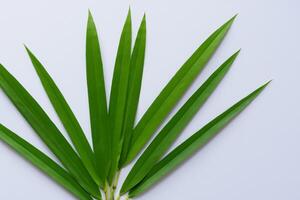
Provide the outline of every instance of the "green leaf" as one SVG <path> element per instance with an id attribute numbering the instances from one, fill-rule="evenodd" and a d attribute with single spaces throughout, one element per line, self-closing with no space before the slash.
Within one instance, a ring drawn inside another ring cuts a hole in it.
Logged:
<path id="1" fill-rule="evenodd" d="M 188 100 L 160 132 L 151 143 L 137 161 L 128 175 L 123 185 L 121 190 L 121 194 L 125 193 L 141 181 L 164 154 L 169 148 L 173 143 L 200 108 L 202 106 L 218 85 L 226 74 L 237 56 L 239 51 L 234 54 L 220 66 Z"/>
<path id="2" fill-rule="evenodd" d="M 95 165 L 94 154 L 82 129 L 80 125 L 64 97 L 51 77 L 43 66 L 33 53 L 26 47 L 25 47 L 31 60 L 34 67 L 48 96 L 54 108 L 60 119 L 71 139 L 77 151 L 78 152 L 83 163 L 95 181 L 100 185 L 100 179 L 96 172 Z"/>
<path id="3" fill-rule="evenodd" d="M 90 12 L 89 13 L 88 22 L 87 26 L 86 43 L 86 71 L 88 91 L 89 105 L 90 118 L 92 137 L 93 141 L 93 145 L 95 153 L 97 170 L 103 183 L 102 188 L 103 186 L 110 166 L 111 150 L 111 134 L 109 130 L 107 106 L 106 98 L 105 85 L 103 71 L 103 67 L 98 37 L 96 27 L 92 16 Z"/>
<path id="4" fill-rule="evenodd" d="M 133 134 L 131 146 L 126 163 L 132 161 L 150 139 L 165 118 L 181 98 L 185 92 L 192 83 L 197 76 L 202 70 L 209 59 L 213 54 L 225 36 L 234 20 L 235 17 L 233 17 L 212 34 L 195 52 L 185 63 L 172 78 L 159 95 L 151 105 L 137 125 L 135 129 Z"/>
<path id="5" fill-rule="evenodd" d="M 16 107 L 23 116 L 43 141 L 61 162 L 80 184 L 86 190 L 94 196 L 99 198 L 100 194 L 97 185 L 93 180 L 84 166 L 82 162 L 76 153 L 58 129 L 48 116 L 36 101 L 15 78 L 0 64 L 0 86 Z"/>
<path id="6" fill-rule="evenodd" d="M 124 118 L 123 134 L 124 138 L 121 156 L 119 166 L 122 167 L 124 161 L 125 161 L 128 151 L 130 143 L 134 125 L 139 99 L 143 72 L 145 55 L 146 41 L 146 19 L 145 15 L 144 15 L 138 32 L 133 51 L 131 56 L 130 65 L 130 72 L 129 76 L 127 100 L 126 106 L 126 110 Z"/>
<path id="7" fill-rule="evenodd" d="M 112 161 L 110 173 L 109 178 L 110 183 L 118 169 L 118 164 L 121 152 L 123 138 L 122 134 L 122 130 L 124 123 L 124 118 L 127 99 L 128 83 L 130 69 L 131 43 L 132 32 L 131 21 L 131 13 L 129 9 L 128 15 L 123 28 L 120 40 L 117 54 L 115 64 L 114 72 L 112 82 L 110 100 L 109 110 L 109 114 L 112 126 L 112 148 L 113 148 L 111 161 Z"/>
<path id="8" fill-rule="evenodd" d="M 30 161 L 34 165 L 70 192 L 77 197 L 82 200 L 93 200 L 90 196 L 74 179 L 71 175 L 70 175 L 61 167 L 47 156 L 23 139 L 2 125 L 0 123 L 0 139 L 7 144 L 16 151 L 23 157 Z"/>
<path id="9" fill-rule="evenodd" d="M 164 158 L 154 166 L 143 180 L 135 187 L 129 191 L 129 196 L 134 197 L 141 194 L 162 178 L 169 173 L 199 149 L 202 147 L 211 139 L 223 128 L 235 117 L 249 105 L 260 93 L 267 85 L 269 82 L 260 87 L 250 94 L 241 100 L 226 111 L 214 119 L 176 148 Z"/>

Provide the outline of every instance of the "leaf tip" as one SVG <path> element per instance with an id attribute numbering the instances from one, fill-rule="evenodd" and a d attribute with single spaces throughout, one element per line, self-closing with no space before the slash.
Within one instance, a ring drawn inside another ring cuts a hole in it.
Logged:
<path id="1" fill-rule="evenodd" d="M 32 52 L 28 47 L 26 44 L 23 44 L 24 47 L 30 58 L 32 58 L 34 56 Z"/>
<path id="2" fill-rule="evenodd" d="M 237 18 L 239 14 L 238 13 L 234 15 L 229 21 L 233 21 L 232 22 Z"/>
<path id="3" fill-rule="evenodd" d="M 142 28 L 146 28 L 146 14 L 145 12 L 142 19 L 141 26 Z"/>
<path id="4" fill-rule="evenodd" d="M 263 86 L 265 87 L 269 85 L 273 80 L 272 78 L 271 80 L 267 81 Z"/>
<path id="5" fill-rule="evenodd" d="M 225 24 L 226 24 L 230 27 L 238 15 L 239 14 L 235 14 L 233 17 L 228 20 Z"/>
<path id="6" fill-rule="evenodd" d="M 129 5 L 128 11 L 127 18 L 131 18 L 131 7 Z"/>
<path id="7" fill-rule="evenodd" d="M 235 58 L 240 54 L 241 50 L 242 49 L 240 49 L 236 51 L 233 55 L 234 59 Z"/>
<path id="8" fill-rule="evenodd" d="M 232 62 L 233 63 L 239 54 L 241 50 L 240 48 L 238 51 L 237 51 L 231 56 L 230 57 L 227 61 L 229 61 L 231 66 Z"/>
<path id="9" fill-rule="evenodd" d="M 88 11 L 88 19 L 91 20 L 93 18 L 90 8 Z"/>
<path id="10" fill-rule="evenodd" d="M 126 25 L 126 24 L 130 26 L 131 27 L 132 20 L 131 19 L 131 9 L 129 6 L 128 12 L 125 23 L 125 27 Z"/>
<path id="11" fill-rule="evenodd" d="M 94 23 L 94 21 L 92 13 L 90 9 L 88 9 L 88 23 Z"/>
<path id="12" fill-rule="evenodd" d="M 255 90 L 253 93 L 258 93 L 258 94 L 262 92 L 272 81 L 272 79 L 268 81 Z"/>

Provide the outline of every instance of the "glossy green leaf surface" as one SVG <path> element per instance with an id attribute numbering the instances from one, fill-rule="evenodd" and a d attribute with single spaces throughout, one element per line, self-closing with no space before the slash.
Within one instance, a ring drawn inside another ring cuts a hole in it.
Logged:
<path id="1" fill-rule="evenodd" d="M 99 184 L 100 180 L 96 172 L 95 165 L 94 154 L 82 129 L 80 125 L 64 97 L 53 80 L 44 67 L 41 63 L 31 51 L 26 47 L 26 49 L 34 67 L 48 96 L 56 112 L 65 128 L 71 139 L 77 151 L 78 152 L 83 163 L 88 170 L 93 179 Z"/>
<path id="2" fill-rule="evenodd" d="M 213 92 L 228 71 L 237 56 L 239 52 L 238 51 L 223 63 L 203 84 L 189 99 L 179 110 L 166 125 L 155 138 L 139 158 L 128 175 L 122 187 L 121 192 L 123 194 L 140 182 L 147 174 L 151 169 L 159 160 L 174 142 L 183 130 L 207 99 Z"/>
<path id="3" fill-rule="evenodd" d="M 121 168 L 123 163 L 126 159 L 129 147 L 134 126 L 136 115 L 139 99 L 142 80 L 143 71 L 145 55 L 146 41 L 146 20 L 145 16 L 144 16 L 140 25 L 135 43 L 131 57 L 130 62 L 130 70 L 128 84 L 128 91 L 127 96 L 126 109 L 124 117 L 123 134 L 122 134 L 124 138 L 123 142 L 122 151 L 120 159 Z"/>
<path id="4" fill-rule="evenodd" d="M 221 42 L 225 36 L 233 22 L 235 17 L 233 17 L 213 33 L 195 52 L 184 64 L 177 72 L 165 87 L 146 112 L 141 119 L 134 130 L 131 145 L 126 162 L 127 164 L 136 157 L 136 156 L 149 141 L 152 136 L 161 123 L 163 122 L 165 118 L 181 98 L 185 92 L 195 79 L 202 70 Z"/>
<path id="5" fill-rule="evenodd" d="M 135 187 L 129 191 L 129 196 L 132 197 L 139 195 L 148 189 L 167 174 L 169 173 L 198 150 L 202 147 L 210 140 L 223 128 L 235 117 L 249 105 L 261 92 L 265 88 L 269 82 L 268 82 L 254 91 L 250 94 L 235 104 L 226 111 L 214 119 L 176 148 L 154 166 L 143 180 Z"/>
<path id="6" fill-rule="evenodd" d="M 132 31 L 131 14 L 130 10 L 129 10 L 120 38 L 115 64 L 114 72 L 112 82 L 110 98 L 109 111 L 109 116 L 111 121 L 112 127 L 112 147 L 111 168 L 109 176 L 109 181 L 111 182 L 115 174 L 118 169 L 118 165 L 120 156 L 122 149 L 123 137 L 122 133 L 124 122 L 124 117 L 126 109 L 127 98 L 128 88 L 128 83 L 130 68 L 131 47 Z"/>
<path id="7" fill-rule="evenodd" d="M 196 50 L 178 70 L 151 104 L 136 125 L 136 121 L 145 61 L 147 31 L 145 14 L 141 22 L 132 49 L 132 28 L 131 13 L 130 8 L 121 33 L 116 55 L 109 98 L 108 103 L 106 92 L 103 63 L 97 29 L 90 11 L 87 19 L 85 55 L 86 59 L 86 69 L 87 93 L 92 141 L 90 145 L 84 132 L 62 93 L 43 65 L 33 53 L 26 47 L 27 52 L 44 89 L 59 118 L 72 142 L 71 145 L 64 136 L 40 105 L 18 81 L 15 77 L 6 70 L 4 66 L 0 64 L 0 87 L 39 137 L 58 159 L 57 163 L 35 147 L 0 123 L 0 140 L 9 146 L 43 172 L 66 189 L 78 199 L 85 200 L 102 199 L 102 195 L 107 200 L 132 199 L 142 194 L 175 169 L 205 145 L 213 138 L 254 100 L 263 90 L 269 82 L 261 86 L 205 125 L 173 150 L 167 153 L 198 111 L 202 107 L 224 78 L 240 52 L 238 51 L 231 56 L 212 73 L 156 135 L 157 131 L 167 118 L 204 68 L 222 42 L 230 28 L 236 16 L 233 17 L 211 34 Z M 118 190 L 119 177 L 123 168 L 136 158 L 140 154 L 141 154 L 126 178 L 119 192 Z M 148 148 L 144 147 L 149 143 Z M 156 81 L 154 76 L 152 81 Z"/>
<path id="8" fill-rule="evenodd" d="M 0 86 L 15 106 L 43 141 L 61 162 L 66 168 L 85 189 L 96 197 L 99 197 L 100 195 L 97 185 L 93 180 L 81 161 L 79 157 L 61 133 L 55 125 L 44 111 L 36 101 L 15 78 L 0 64 Z"/>
<path id="9" fill-rule="evenodd" d="M 72 176 L 50 158 L 36 148 L 20 137 L 2 125 L 0 123 L 0 140 L 7 144 L 22 156 L 24 157 L 34 165 L 70 192 L 74 195 L 81 200 L 92 200 L 91 196 L 80 186 Z"/>
<path id="10" fill-rule="evenodd" d="M 90 12 L 89 14 L 87 26 L 86 41 L 86 72 L 88 92 L 90 119 L 91 128 L 93 144 L 95 155 L 96 161 L 97 171 L 100 176 L 103 188 L 107 174 L 109 170 L 110 165 L 111 151 L 111 133 L 109 127 L 105 85 L 103 71 L 103 67 L 100 48 L 98 36 L 96 27 L 92 16 Z"/>

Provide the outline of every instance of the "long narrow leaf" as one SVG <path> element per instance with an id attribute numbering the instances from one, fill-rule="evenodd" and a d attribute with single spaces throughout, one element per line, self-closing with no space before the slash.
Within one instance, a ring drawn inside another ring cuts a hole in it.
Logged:
<path id="1" fill-rule="evenodd" d="M 26 47 L 26 49 L 34 67 L 48 96 L 54 108 L 60 119 L 71 139 L 76 149 L 80 156 L 83 163 L 95 181 L 99 184 L 100 180 L 96 172 L 95 165 L 94 154 L 82 129 L 80 125 L 64 97 L 51 77 L 41 63 L 31 51 Z"/>
<path id="2" fill-rule="evenodd" d="M 140 182 L 147 174 L 156 163 L 160 159 L 173 143 L 200 108 L 202 106 L 218 85 L 226 74 L 237 56 L 239 51 L 238 51 L 222 64 L 204 83 L 189 99 L 180 109 L 155 138 L 147 148 L 138 160 L 128 175 L 122 187 L 121 192 L 123 194 Z"/>
<path id="3" fill-rule="evenodd" d="M 249 105 L 260 93 L 267 85 L 269 82 L 260 87 L 250 94 L 241 100 L 226 111 L 214 119 L 180 145 L 176 148 L 163 159 L 155 165 L 143 180 L 135 187 L 129 191 L 129 196 L 134 197 L 142 193 L 149 188 L 159 180 L 169 173 L 189 157 L 194 153 L 200 148 L 202 147 L 210 140 L 223 128 L 235 117 Z"/>
<path id="4" fill-rule="evenodd" d="M 110 164 L 111 152 L 111 138 L 108 123 L 107 103 L 106 98 L 105 85 L 103 71 L 103 67 L 98 37 L 96 27 L 92 16 L 90 12 L 89 13 L 86 40 L 86 71 L 88 91 L 90 119 L 92 136 L 93 141 L 93 145 L 95 153 L 97 170 L 103 184 L 106 178 L 109 168 Z"/>
<path id="5" fill-rule="evenodd" d="M 0 64 L 0 86 L 16 107 L 35 131 L 38 135 L 43 141 L 81 185 L 86 190 L 94 196 L 99 198 L 100 194 L 97 185 L 93 180 L 80 159 L 76 153 L 58 129 L 48 116 L 36 101 L 15 78 Z"/>
<path id="6" fill-rule="evenodd" d="M 57 182 L 70 192 L 77 197 L 82 200 L 92 200 L 89 194 L 77 183 L 74 178 L 70 175 L 61 167 L 51 159 L 43 153 L 23 139 L 2 125 L 0 123 L 0 139 L 7 144 L 12 148 L 17 151 L 20 155 L 28 160 L 35 166 Z"/>
<path id="7" fill-rule="evenodd" d="M 133 134 L 131 146 L 126 163 L 129 163 L 136 156 L 149 140 L 168 114 L 173 108 L 183 95 L 187 89 L 202 70 L 221 42 L 225 36 L 234 20 L 235 17 L 233 17 L 213 33 L 195 52 L 185 63 L 173 77 L 165 87 L 146 112 L 136 127 Z"/>
<path id="8" fill-rule="evenodd" d="M 111 90 L 109 110 L 110 119 L 112 124 L 112 148 L 113 148 L 111 160 L 112 160 L 111 168 L 109 176 L 109 181 L 111 182 L 118 168 L 119 157 L 120 157 L 123 140 L 122 131 L 124 120 L 125 111 L 127 98 L 128 85 L 131 50 L 131 37 L 132 32 L 131 21 L 131 14 L 130 9 L 122 31 L 117 54 L 115 64 Z"/>
<path id="9" fill-rule="evenodd" d="M 146 43 L 146 19 L 144 14 L 137 36 L 132 54 L 130 61 L 130 71 L 128 87 L 128 91 L 125 116 L 124 119 L 123 133 L 124 139 L 122 149 L 122 153 L 120 159 L 120 167 L 122 167 L 124 161 L 125 161 L 128 151 L 130 143 L 134 125 L 139 99 L 143 73 L 145 53 Z"/>

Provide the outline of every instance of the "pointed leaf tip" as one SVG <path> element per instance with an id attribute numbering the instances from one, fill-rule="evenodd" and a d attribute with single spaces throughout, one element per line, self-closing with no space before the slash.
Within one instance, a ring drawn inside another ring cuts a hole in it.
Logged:
<path id="1" fill-rule="evenodd" d="M 269 85 L 273 80 L 272 79 L 270 80 L 261 86 L 260 88 L 263 89 Z"/>
<path id="2" fill-rule="evenodd" d="M 238 13 L 236 14 L 232 17 L 231 18 L 229 21 L 233 21 L 238 17 Z"/>
<path id="3" fill-rule="evenodd" d="M 228 58 L 228 61 L 233 61 L 231 62 L 235 61 L 235 60 L 238 56 L 240 52 L 240 50 L 237 51 L 232 55 Z"/>
<path id="4" fill-rule="evenodd" d="M 240 51 L 240 49 L 234 53 L 230 58 L 234 58 L 234 59 L 239 55 Z"/>
<path id="5" fill-rule="evenodd" d="M 226 25 L 231 26 L 234 21 L 238 15 L 237 13 L 236 15 L 235 15 L 228 20 L 224 25 Z"/>
<path id="6" fill-rule="evenodd" d="M 129 6 L 127 17 L 127 18 L 131 18 L 131 7 Z"/>
<path id="7" fill-rule="evenodd" d="M 27 52 L 29 50 L 26 44 L 23 43 L 23 45 Z"/>
<path id="8" fill-rule="evenodd" d="M 34 54 L 32 52 L 27 45 L 23 44 L 26 51 L 29 55 L 30 57 Z"/>
<path id="9" fill-rule="evenodd" d="M 88 21 L 94 21 L 93 18 L 93 16 L 91 10 L 89 8 L 88 13 Z"/>

